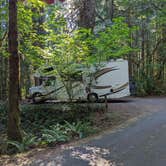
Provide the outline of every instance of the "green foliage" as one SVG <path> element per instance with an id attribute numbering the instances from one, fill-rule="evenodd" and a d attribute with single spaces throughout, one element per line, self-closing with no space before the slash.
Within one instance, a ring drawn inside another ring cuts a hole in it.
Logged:
<path id="1" fill-rule="evenodd" d="M 88 105 L 84 104 L 69 104 L 65 103 L 63 104 L 57 104 L 49 105 L 51 104 L 32 105 L 26 105 L 21 107 L 21 121 L 23 130 L 27 133 L 31 132 L 38 136 L 41 136 L 42 134 L 42 130 L 51 126 L 57 123 L 63 124 L 64 122 L 64 120 L 71 122 L 76 121 L 78 120 L 79 122 L 82 118 L 86 119 L 86 116 L 87 118 L 92 110 L 93 112 L 93 109 L 88 107 Z"/>
<path id="2" fill-rule="evenodd" d="M 67 22 L 64 15 L 60 8 L 56 8 L 52 11 L 48 10 L 48 21 L 46 24 L 46 30 L 48 33 L 46 38 L 47 48 L 46 50 L 47 54 L 43 55 L 43 58 L 48 60 L 48 64 L 55 67 L 55 71 L 48 74 L 53 74 L 57 76 L 59 80 L 63 83 L 69 98 L 71 101 L 73 98 L 73 90 L 74 84 L 73 80 L 77 80 L 76 77 L 81 77 L 84 71 L 78 72 L 79 68 L 89 68 L 94 64 L 99 66 L 101 62 L 106 61 L 112 58 L 117 58 L 123 56 L 127 54 L 132 50 L 128 44 L 130 40 L 129 34 L 132 29 L 128 27 L 123 18 L 118 18 L 113 20 L 112 26 L 106 28 L 94 33 L 89 29 L 79 28 L 70 32 L 67 28 Z M 55 20 L 59 20 L 56 24 Z M 73 74 L 75 77 L 72 79 Z"/>
<path id="3" fill-rule="evenodd" d="M 94 55 L 92 53 L 92 56 L 95 56 L 96 58 L 95 62 L 99 63 L 102 61 L 107 61 L 112 58 L 117 58 L 126 55 L 132 51 L 131 47 L 128 44 L 131 40 L 129 36 L 130 36 L 130 32 L 134 30 L 134 29 L 127 27 L 129 26 L 125 23 L 124 18 L 120 17 L 115 19 L 114 18 L 112 26 L 107 27 L 103 30 L 98 32 L 96 37 L 92 40 L 92 44 L 94 44 L 95 51 Z"/>
<path id="4" fill-rule="evenodd" d="M 166 76 L 165 71 L 165 48 L 165 33 L 166 15 L 165 8 L 166 10 L 165 0 L 138 0 L 140 1 L 134 0 L 133 1 L 127 0 L 117 0 L 116 2 L 118 11 L 115 13 L 125 17 L 127 23 L 131 26 L 136 26 L 139 28 L 135 32 L 131 32 L 131 36 L 134 40 L 130 43 L 132 47 L 138 48 L 138 51 L 133 53 L 129 55 L 129 64 L 131 64 L 130 69 L 131 73 L 130 78 L 133 77 L 136 82 L 137 86 L 137 95 L 161 95 L 166 93 L 165 88 L 165 80 Z"/>
<path id="5" fill-rule="evenodd" d="M 162 71 L 162 67 L 164 67 L 160 64 L 150 64 L 145 66 L 145 68 L 147 68 L 148 71 L 151 72 L 154 70 L 159 71 L 159 74 L 157 71 L 154 75 L 150 74 L 146 74 L 144 69 L 140 70 L 139 75 L 138 77 L 136 74 L 135 78 L 136 86 L 137 95 L 140 96 L 153 95 L 155 94 L 160 95 L 164 95 L 166 93 L 166 89 L 165 87 L 166 83 L 165 80 L 162 79 L 162 74 L 160 72 Z"/>
<path id="6" fill-rule="evenodd" d="M 22 143 L 15 141 L 11 141 L 9 140 L 7 141 L 8 145 L 11 145 L 15 147 L 18 151 L 19 153 L 20 151 L 20 153 L 25 151 L 28 150 L 28 149 L 36 144 L 36 137 L 32 135 L 28 134 L 27 136 L 23 137 L 23 139 Z"/>
<path id="7" fill-rule="evenodd" d="M 63 125 L 57 124 L 51 127 L 49 128 L 51 129 L 44 129 L 42 133 L 43 133 L 42 136 L 43 140 L 47 142 L 47 143 L 58 142 L 65 142 L 69 140 L 70 139 L 68 135 L 67 136 L 67 131 L 65 129 Z"/>
<path id="8" fill-rule="evenodd" d="M 79 121 L 71 123 L 70 123 L 66 121 L 65 122 L 66 125 L 65 126 L 67 129 L 71 134 L 72 135 L 79 136 L 79 138 L 83 138 L 84 137 L 88 134 L 89 134 L 90 130 L 91 130 L 90 125 L 88 122 L 83 122 Z"/>
<path id="9" fill-rule="evenodd" d="M 26 3 L 19 2 L 18 5 L 18 29 L 19 35 L 18 33 L 19 47 L 19 52 L 24 60 L 25 56 L 26 57 L 26 61 L 34 65 L 35 66 L 40 66 L 43 61 L 43 59 L 41 59 L 41 54 L 43 54 L 43 50 L 41 46 L 44 40 L 43 36 L 45 35 L 42 33 L 39 34 L 39 31 L 42 31 L 42 26 L 38 25 L 40 20 L 42 16 L 41 10 L 44 6 L 44 5 L 41 1 L 31 0 Z"/>
<path id="10" fill-rule="evenodd" d="M 45 142 L 51 144 L 49 143 L 64 142 L 71 140 L 72 138 L 77 137 L 82 138 L 86 136 L 90 133 L 90 130 L 92 133 L 92 129 L 90 127 L 89 123 L 85 122 L 81 122 L 81 121 L 70 123 L 66 121 L 65 120 L 65 124 L 59 124 L 59 123 L 53 126 L 52 126 L 48 129 L 44 129 L 42 132 L 42 141 L 41 143 Z"/>
<path id="11" fill-rule="evenodd" d="M 6 125 L 7 121 L 6 119 L 7 115 L 7 107 L 5 103 L 0 103 L 0 131 L 4 129 Z"/>
<path id="12" fill-rule="evenodd" d="M 43 64 L 43 59 L 41 58 L 41 54 L 43 54 L 43 50 L 40 46 L 40 43 L 43 43 L 44 39 L 44 37 L 43 39 L 44 34 L 40 34 L 38 33 L 40 25 L 38 26 L 37 27 L 38 24 L 36 20 L 40 20 L 42 13 L 41 15 L 41 10 L 45 5 L 42 1 L 38 0 L 29 0 L 25 2 L 19 1 L 18 2 L 18 33 L 19 49 L 19 53 L 24 61 L 26 56 L 26 62 L 35 66 L 39 66 L 42 62 Z M 8 56 L 8 52 L 7 49 L 8 46 L 7 35 L 6 35 L 5 39 L 4 36 L 7 32 L 8 22 L 8 3 L 4 0 L 0 3 L 0 24 L 1 22 L 0 30 L 0 47 L 1 55 L 6 56 Z M 1 40 L 2 38 L 3 40 L 2 42 Z"/>
<path id="13" fill-rule="evenodd" d="M 114 58 L 119 57 L 125 55 L 131 51 L 131 48 L 130 48 L 127 43 L 131 40 L 130 39 L 129 35 L 131 30 L 124 21 L 124 19 L 122 18 L 118 18 L 113 20 L 114 21 L 112 26 L 105 29 L 94 34 L 91 30 L 87 29 L 83 29 L 73 30 L 72 34 L 65 31 L 65 27 L 64 29 L 61 33 L 57 33 L 57 31 L 52 30 L 48 37 L 49 49 L 49 53 L 48 59 L 50 59 L 50 63 L 54 64 L 55 65 L 61 69 L 63 71 L 68 69 L 71 73 L 74 69 L 73 65 L 74 66 L 75 66 L 81 63 L 82 64 L 91 65 L 96 63 L 100 63 L 100 61 L 105 61 L 111 58 Z M 59 66 L 56 65 L 61 64 L 61 66 Z"/>
<path id="14" fill-rule="evenodd" d="M 53 145 L 57 143 L 65 142 L 74 139 L 81 138 L 85 137 L 94 132 L 91 127 L 89 121 L 89 117 L 92 111 L 97 111 L 96 105 L 94 108 L 89 106 L 84 103 L 74 103 L 71 104 L 67 103 L 61 104 L 53 104 L 53 105 L 48 104 L 34 105 L 25 105 L 21 107 L 21 126 L 24 132 L 26 133 L 22 143 L 10 141 L 6 142 L 12 147 L 9 151 L 5 151 L 6 143 L 5 144 L 6 136 L 4 132 L 7 120 L 7 110 L 5 104 L 1 104 L 0 109 L 0 115 L 3 119 L 0 120 L 0 134 L 4 137 L 4 141 L 1 140 L 0 142 L 3 146 L 0 146 L 0 152 L 10 153 L 21 152 L 25 151 L 38 145 L 40 146 Z M 102 106 L 97 109 L 102 110 Z"/>
<path id="15" fill-rule="evenodd" d="M 91 125 L 92 121 L 90 117 L 91 113 L 95 112 L 100 111 L 104 108 L 102 104 L 97 105 L 82 103 L 59 103 L 55 104 L 41 104 L 35 105 L 31 104 L 21 106 L 21 118 L 22 122 L 21 123 L 23 131 L 26 133 L 22 143 L 10 141 L 8 143 L 6 140 L 5 127 L 7 120 L 7 110 L 5 104 L 1 104 L 0 109 L 0 117 L 3 117 L 3 120 L 0 120 L 0 153 L 8 153 L 10 154 L 18 152 L 23 152 L 37 146 L 41 146 L 44 147 L 48 145 L 53 146 L 58 143 L 66 142 L 72 140 L 85 137 L 92 133 L 96 132 Z M 12 148 L 7 149 L 7 144 Z"/>
<path id="16" fill-rule="evenodd" d="M 7 53 L 5 49 L 7 44 L 7 30 L 8 16 L 8 11 L 7 13 L 8 6 L 8 2 L 7 4 L 5 0 L 2 0 L 0 3 L 0 56 L 7 56 Z"/>

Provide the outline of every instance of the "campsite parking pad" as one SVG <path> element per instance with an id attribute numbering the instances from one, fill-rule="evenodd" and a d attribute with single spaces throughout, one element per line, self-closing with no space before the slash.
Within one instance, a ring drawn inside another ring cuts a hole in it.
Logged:
<path id="1" fill-rule="evenodd" d="M 115 110 L 115 108 L 132 109 L 132 111 L 138 110 L 142 113 L 138 116 L 133 118 L 127 121 L 121 125 L 111 130 L 108 130 L 104 132 L 99 136 L 92 137 L 84 140 L 73 143 L 67 146 L 62 146 L 58 149 L 52 148 L 39 151 L 32 155 L 22 157 L 23 159 L 21 163 L 19 164 L 19 159 L 21 161 L 21 157 L 15 158 L 15 159 L 19 165 L 44 166 L 106 166 L 165 166 L 166 160 L 166 101 L 165 97 L 160 98 L 156 98 L 134 98 L 128 103 L 115 103 L 109 104 L 109 109 Z"/>

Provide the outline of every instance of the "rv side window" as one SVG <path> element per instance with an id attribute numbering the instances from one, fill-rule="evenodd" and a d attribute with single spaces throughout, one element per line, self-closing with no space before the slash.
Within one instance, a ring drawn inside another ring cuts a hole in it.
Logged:
<path id="1" fill-rule="evenodd" d="M 45 82 L 45 86 L 55 86 L 56 80 L 57 79 L 49 79 Z"/>

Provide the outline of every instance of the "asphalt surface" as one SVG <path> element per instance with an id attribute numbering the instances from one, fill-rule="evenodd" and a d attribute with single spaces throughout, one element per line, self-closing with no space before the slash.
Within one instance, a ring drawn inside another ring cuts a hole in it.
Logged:
<path id="1" fill-rule="evenodd" d="M 32 161 L 30 165 L 35 166 L 72 166 L 108 166 L 166 166 L 166 98 L 146 98 L 144 99 L 133 99 L 131 104 L 135 104 L 140 107 L 140 111 L 143 111 L 145 114 L 137 119 L 127 123 L 119 127 L 114 130 L 102 135 L 101 137 L 93 138 L 93 139 L 79 145 L 66 149 L 61 152 L 54 154 L 53 150 L 46 154 L 42 156 L 39 160 Z"/>
<path id="2" fill-rule="evenodd" d="M 113 104 L 109 103 L 109 109 L 117 109 L 130 110 L 134 112 L 139 110 L 141 112 L 141 116 L 131 119 L 122 125 L 115 128 L 115 129 L 105 132 L 99 136 L 91 138 L 76 144 L 58 149 L 47 149 L 41 152 L 37 152 L 24 161 L 24 159 L 21 160 L 21 165 L 19 164 L 19 160 L 17 160 L 19 166 L 23 165 L 27 166 L 166 166 L 166 96 L 161 98 L 131 98 L 129 101 L 131 102 L 117 102 Z"/>

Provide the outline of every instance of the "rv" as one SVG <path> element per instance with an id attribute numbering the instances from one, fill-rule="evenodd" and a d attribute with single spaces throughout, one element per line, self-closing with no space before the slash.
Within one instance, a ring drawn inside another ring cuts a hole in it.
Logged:
<path id="1" fill-rule="evenodd" d="M 75 80 L 72 86 L 73 91 L 72 92 L 72 99 L 75 100 L 87 100 L 92 102 L 96 102 L 101 98 L 107 97 L 108 99 L 111 98 L 120 98 L 131 95 L 130 94 L 129 85 L 128 62 L 129 61 L 122 59 L 118 59 L 116 60 L 112 60 L 108 62 L 104 62 L 99 65 L 101 66 L 96 68 L 95 66 L 94 66 L 89 69 L 82 69 L 87 71 L 89 72 L 83 72 L 81 80 Z M 40 79 L 41 84 L 38 86 L 30 87 L 29 92 L 34 102 L 44 101 L 52 99 L 55 100 L 68 100 L 69 96 L 64 85 L 63 84 L 57 76 L 53 76 L 47 77 L 38 74 L 34 76 Z"/>

